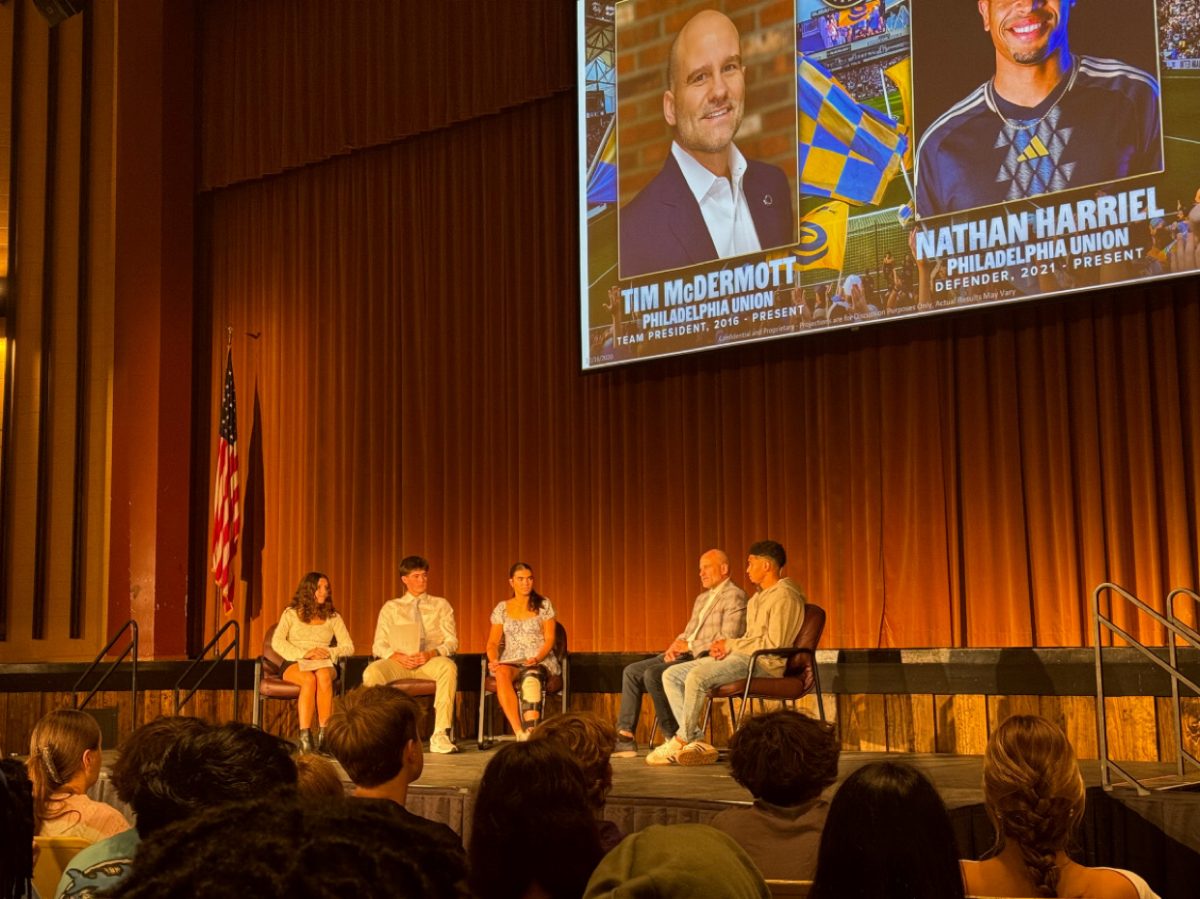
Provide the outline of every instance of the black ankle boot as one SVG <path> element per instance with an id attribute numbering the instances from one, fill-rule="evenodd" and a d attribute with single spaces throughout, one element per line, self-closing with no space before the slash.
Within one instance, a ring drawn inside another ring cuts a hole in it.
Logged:
<path id="1" fill-rule="evenodd" d="M 300 732 L 299 751 L 302 753 L 309 753 L 313 752 L 313 744 L 310 731 L 306 729 L 302 729 Z"/>
<path id="2" fill-rule="evenodd" d="M 324 756 L 333 757 L 326 745 L 326 735 L 325 728 L 321 727 L 318 731 L 316 742 L 316 752 Z"/>

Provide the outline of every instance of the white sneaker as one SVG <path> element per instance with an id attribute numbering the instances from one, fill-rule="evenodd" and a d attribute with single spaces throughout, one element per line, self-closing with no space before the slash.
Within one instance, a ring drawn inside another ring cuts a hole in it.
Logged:
<path id="1" fill-rule="evenodd" d="M 669 738 L 646 756 L 646 764 L 653 766 L 666 766 L 674 763 L 678 753 L 685 747 L 673 738 Z"/>
<path id="2" fill-rule="evenodd" d="M 516 742 L 528 742 L 530 735 L 530 731 L 526 729 L 520 731 L 515 734 L 515 738 Z"/>
<path id="3" fill-rule="evenodd" d="M 673 761 L 683 766 L 696 766 L 713 764 L 717 762 L 719 754 L 717 749 L 711 745 L 701 740 L 695 740 L 680 749 Z"/>
<path id="4" fill-rule="evenodd" d="M 444 732 L 437 732 L 431 737 L 430 742 L 429 751 L 433 753 L 446 754 L 450 754 L 459 752 L 459 747 L 453 742 L 448 734 Z"/>

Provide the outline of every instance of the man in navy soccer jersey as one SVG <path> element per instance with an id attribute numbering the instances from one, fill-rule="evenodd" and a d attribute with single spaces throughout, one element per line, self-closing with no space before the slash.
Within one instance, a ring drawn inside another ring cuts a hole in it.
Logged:
<path id="1" fill-rule="evenodd" d="M 1120 61 L 1072 54 L 1068 42 L 1068 19 L 1074 0 L 978 0 L 979 13 L 995 47 L 995 76 L 948 110 L 927 129 L 918 146 L 916 205 L 918 216 L 932 216 L 1100 183 L 1163 169 L 1158 84 L 1150 74 Z"/>

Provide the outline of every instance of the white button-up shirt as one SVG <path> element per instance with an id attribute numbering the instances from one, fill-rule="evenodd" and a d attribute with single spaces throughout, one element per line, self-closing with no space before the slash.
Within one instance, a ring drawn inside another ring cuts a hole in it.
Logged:
<path id="1" fill-rule="evenodd" d="M 387 639 L 394 627 L 416 621 L 413 611 L 419 612 L 422 631 L 420 651 L 436 651 L 439 655 L 452 656 L 458 647 L 454 610 L 446 599 L 425 593 L 418 597 L 408 593 L 401 597 L 393 599 L 384 604 L 379 615 L 372 650 L 375 657 L 388 659 L 396 650 Z"/>
<path id="2" fill-rule="evenodd" d="M 743 180 L 747 167 L 747 161 L 734 144 L 730 143 L 730 178 L 715 175 L 673 141 L 671 150 L 691 191 L 697 202 L 719 257 L 724 258 L 760 251 L 761 246 L 743 187 Z"/>

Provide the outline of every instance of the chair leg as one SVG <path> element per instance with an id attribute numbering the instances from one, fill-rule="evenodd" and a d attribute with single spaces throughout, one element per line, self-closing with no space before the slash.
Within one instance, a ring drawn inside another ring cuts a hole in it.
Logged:
<path id="1" fill-rule="evenodd" d="M 650 731 L 648 747 L 653 747 L 654 743 L 655 737 L 659 729 L 659 724 L 657 716 L 656 714 L 653 719 L 651 733 Z"/>
<path id="2" fill-rule="evenodd" d="M 701 729 L 701 733 L 707 733 L 711 741 L 713 738 L 711 727 L 711 714 L 712 700 L 710 696 L 706 701 L 704 717 Z"/>

